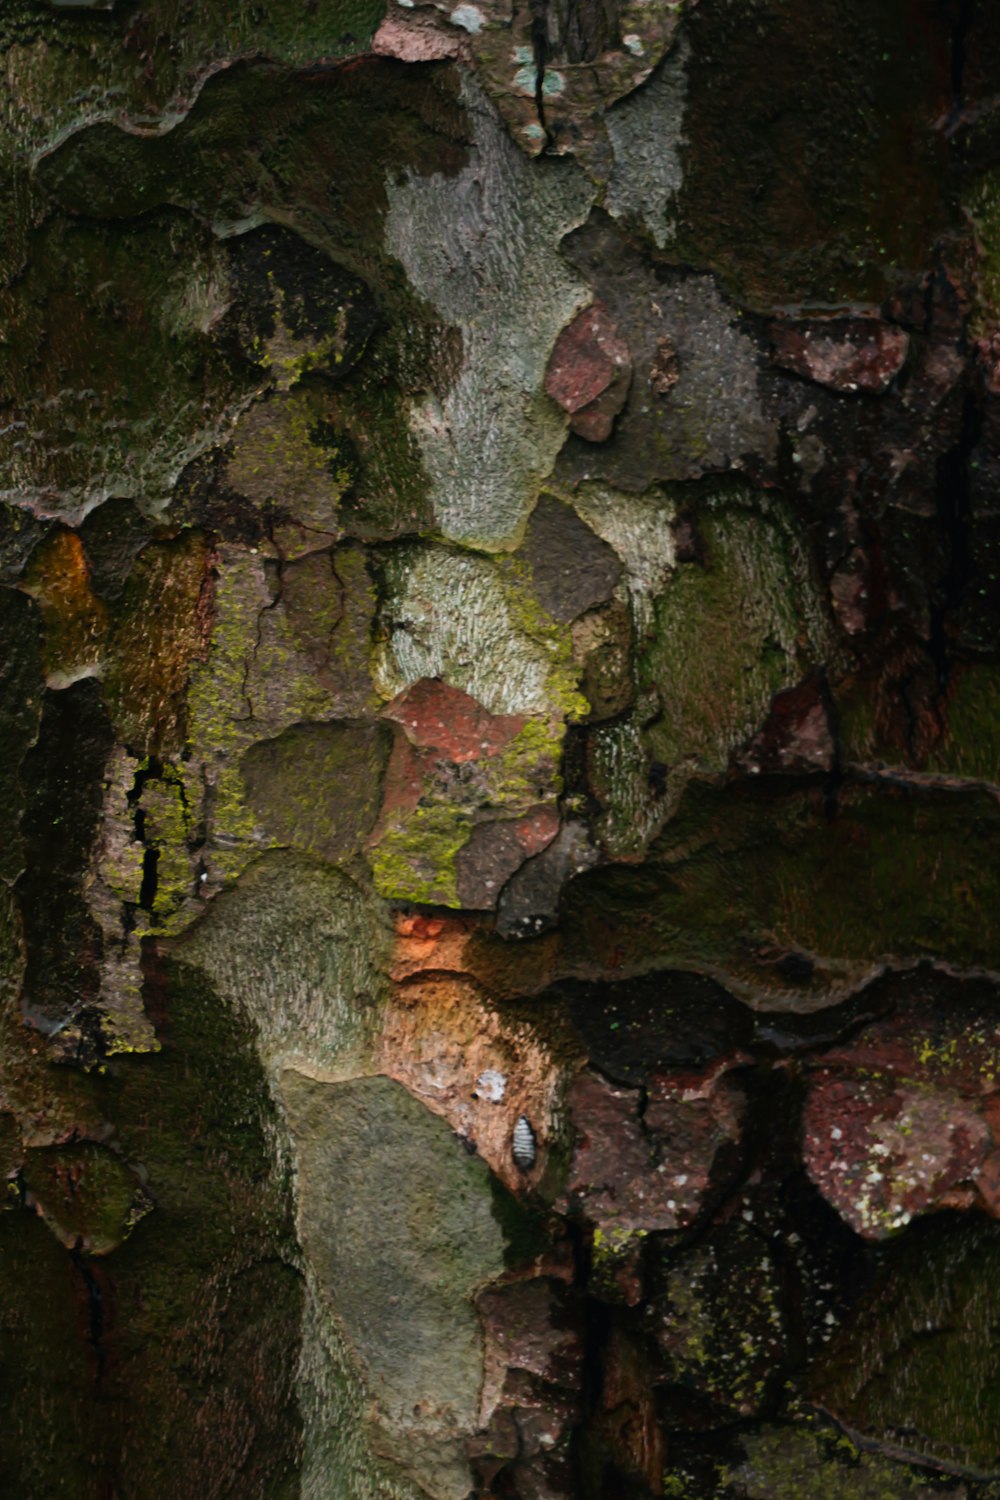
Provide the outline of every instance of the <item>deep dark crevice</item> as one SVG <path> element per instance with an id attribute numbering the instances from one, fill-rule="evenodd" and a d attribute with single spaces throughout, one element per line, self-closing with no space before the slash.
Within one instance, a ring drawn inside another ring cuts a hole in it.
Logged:
<path id="1" fill-rule="evenodd" d="M 70 1253 L 71 1262 L 83 1281 L 88 1303 L 89 1339 L 97 1365 L 97 1382 L 100 1383 L 104 1376 L 106 1364 L 106 1353 L 103 1345 L 104 1323 L 103 1299 L 100 1286 L 89 1266 L 87 1259 L 78 1245 Z"/>
<path id="2" fill-rule="evenodd" d="M 152 846 L 147 846 L 144 852 L 141 883 L 138 903 L 139 907 L 151 913 L 154 907 L 157 890 L 157 871 L 159 856 L 159 850 Z"/>
<path id="3" fill-rule="evenodd" d="M 545 118 L 544 90 L 545 72 L 549 55 L 549 0 L 531 0 L 531 33 L 535 72 L 535 102 L 538 122 L 544 134 L 546 148 L 551 144 L 551 136 Z"/>

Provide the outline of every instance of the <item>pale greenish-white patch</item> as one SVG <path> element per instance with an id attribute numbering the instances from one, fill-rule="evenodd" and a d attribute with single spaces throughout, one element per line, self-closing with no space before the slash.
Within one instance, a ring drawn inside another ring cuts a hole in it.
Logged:
<path id="1" fill-rule="evenodd" d="M 386 563 L 385 637 L 376 654 L 374 673 L 377 689 L 388 699 L 422 678 L 439 678 L 471 695 L 493 714 L 546 714 L 580 706 L 567 700 L 575 696 L 577 672 L 572 663 L 570 638 L 531 600 L 524 585 L 502 572 L 500 562 L 431 545 L 414 545 L 394 550 Z"/>
<path id="2" fill-rule="evenodd" d="M 384 1014 L 384 967 L 389 939 L 378 904 L 341 872 L 299 855 L 274 850 L 245 871 L 239 883 L 212 902 L 203 920 L 170 945 L 172 956 L 205 972 L 221 998 L 252 1022 L 257 1048 L 278 1107 L 279 1127 L 273 1145 L 275 1161 L 291 1165 L 300 1222 L 310 1225 L 303 1244 L 306 1296 L 297 1384 L 303 1419 L 302 1496 L 314 1500 L 416 1500 L 422 1492 L 379 1460 L 371 1449 L 370 1391 L 325 1287 L 323 1256 L 314 1224 L 327 1199 L 314 1191 L 315 1158 L 323 1156 L 323 1141 L 304 1138 L 301 1119 L 288 1120 L 288 1097 L 319 1086 L 314 1080 L 352 1079 L 373 1071 L 373 1044 Z"/>
<path id="3" fill-rule="evenodd" d="M 606 125 L 614 156 L 614 166 L 607 185 L 605 206 L 614 217 L 641 222 L 661 250 L 672 237 L 674 204 L 682 182 L 681 146 L 685 143 L 684 122 L 687 88 L 686 65 L 691 48 L 683 34 L 655 74 L 644 86 L 634 91 L 607 112 Z M 638 36 L 624 38 L 629 50 L 641 55 L 636 48 Z"/>
<path id="4" fill-rule="evenodd" d="M 557 252 L 560 238 L 587 218 L 595 191 L 578 167 L 565 159 L 532 165 L 511 141 L 495 110 L 474 82 L 465 80 L 463 90 L 474 139 L 470 163 L 454 176 L 408 174 L 387 184 L 386 246 L 405 268 L 412 287 L 462 333 L 463 362 L 450 389 L 439 397 L 428 395 L 413 404 L 411 419 L 429 477 L 436 522 L 446 538 L 498 551 L 516 546 L 541 482 L 550 471 L 565 435 L 565 416 L 543 392 L 547 360 L 560 330 L 588 300 L 588 288 Z"/>
<path id="5" fill-rule="evenodd" d="M 295 1066 L 312 1076 L 333 1079 L 356 1076 L 371 1069 L 371 1049 L 382 1020 L 383 964 L 389 940 L 379 904 L 341 871 L 290 851 L 274 850 L 244 872 L 238 885 L 215 898 L 202 921 L 177 940 L 174 951 L 182 961 L 198 965 L 210 978 L 218 993 L 254 1024 L 261 1059 L 272 1081 L 283 1067 Z"/>
<path id="6" fill-rule="evenodd" d="M 637 631 L 643 632 L 651 620 L 651 600 L 665 586 L 674 568 L 676 549 L 672 525 L 676 510 L 673 500 L 659 487 L 638 495 L 630 494 L 596 482 L 582 484 L 572 496 L 572 502 L 577 512 L 593 531 L 615 551 L 625 568 L 624 585 L 628 594 Z"/>
<path id="7" fill-rule="evenodd" d="M 395 1082 L 382 1076 L 327 1085 L 288 1069 L 281 1077 L 282 1097 L 296 1147 L 298 1236 L 311 1268 L 311 1287 L 326 1343 L 346 1340 L 363 1374 L 376 1430 L 376 1440 L 433 1500 L 464 1500 L 472 1488 L 464 1438 L 478 1426 L 483 1372 L 482 1334 L 472 1302 L 476 1289 L 503 1273 L 505 1241 L 494 1214 L 488 1169 L 482 1159 L 468 1155 L 447 1124 Z M 316 1495 L 358 1495 L 328 1479 L 329 1489 L 316 1488 Z"/>
<path id="8" fill-rule="evenodd" d="M 461 4 L 450 13 L 449 20 L 472 34 L 479 33 L 484 23 L 484 17 L 482 12 L 477 6 L 470 4 Z"/>

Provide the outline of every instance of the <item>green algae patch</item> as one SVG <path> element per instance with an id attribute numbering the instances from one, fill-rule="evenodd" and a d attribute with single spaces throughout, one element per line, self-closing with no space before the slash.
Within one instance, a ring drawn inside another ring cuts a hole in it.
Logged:
<path id="1" fill-rule="evenodd" d="M 660 712 L 643 736 L 651 756 L 668 767 L 686 766 L 690 771 L 717 773 L 728 768 L 730 754 L 760 726 L 775 693 L 799 680 L 817 659 L 823 660 L 831 645 L 831 635 L 802 543 L 783 511 L 749 492 L 720 493 L 709 497 L 696 519 L 706 559 L 680 565 L 654 604 L 651 637 L 638 655 L 639 692 L 658 696 Z"/>
<path id="2" fill-rule="evenodd" d="M 400 824 L 387 828 L 380 836 L 371 856 L 372 870 L 376 888 L 384 898 L 459 908 L 462 904 L 458 894 L 456 857 L 471 835 L 475 820 L 468 811 L 448 804 L 435 807 L 418 807 L 407 814 Z"/>
<path id="3" fill-rule="evenodd" d="M 447 744 L 414 749 L 400 739 L 390 764 L 382 819 L 372 838 L 370 856 L 376 888 L 384 898 L 460 908 L 471 900 L 476 904 L 494 905 L 508 876 L 551 840 L 557 826 L 556 801 L 562 789 L 560 762 L 565 726 L 560 719 L 536 717 L 508 722 L 492 744 L 487 739 L 490 716 L 482 714 L 484 738 L 472 759 Z M 459 855 L 467 851 L 472 863 L 461 873 Z M 473 835 L 482 834 L 484 847 L 474 853 Z"/>

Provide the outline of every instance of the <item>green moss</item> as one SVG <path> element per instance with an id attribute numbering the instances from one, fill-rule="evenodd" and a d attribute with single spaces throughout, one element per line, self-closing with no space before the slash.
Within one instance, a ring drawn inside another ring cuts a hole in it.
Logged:
<path id="1" fill-rule="evenodd" d="M 991 852 L 1000 816 L 988 792 L 922 791 L 866 785 L 844 786 L 835 818 L 828 816 L 821 793 L 781 793 L 761 800 L 734 786 L 728 790 L 689 785 L 676 815 L 653 847 L 651 861 L 640 870 L 598 871 L 575 881 L 565 896 L 564 925 L 574 936 L 566 960 L 576 968 L 627 963 L 636 970 L 673 966 L 714 971 L 750 999 L 821 1004 L 853 987 L 885 962 L 911 963 L 924 958 L 966 969 L 1000 966 L 1000 886 Z M 790 950 L 813 958 L 812 978 L 787 981 L 777 961 Z"/>
<path id="2" fill-rule="evenodd" d="M 798 681 L 815 659 L 827 656 L 831 639 L 802 544 L 785 513 L 763 497 L 737 491 L 709 496 L 697 518 L 706 561 L 681 565 L 655 604 L 652 637 L 639 655 L 640 689 L 659 698 L 660 714 L 644 735 L 651 756 L 669 767 L 685 766 L 704 773 L 725 771 L 731 752 L 760 726 L 775 692 Z"/>
<path id="3" fill-rule="evenodd" d="M 81 1247 L 92 1254 L 104 1255 L 117 1248 L 153 1206 L 135 1173 L 107 1148 L 93 1142 L 32 1150 L 27 1152 L 21 1174 L 42 1218 L 67 1248 Z"/>
<path id="4" fill-rule="evenodd" d="M 799 1500 L 808 1495 L 817 1500 L 912 1500 L 928 1500 L 934 1491 L 928 1486 L 928 1474 L 877 1455 L 861 1453 L 834 1429 L 805 1421 L 795 1427 L 770 1425 L 740 1439 L 746 1461 L 723 1469 L 721 1477 L 728 1494 L 737 1494 L 747 1500 Z"/>
<path id="5" fill-rule="evenodd" d="M 429 807 L 418 807 L 409 812 L 402 823 L 383 832 L 370 857 L 376 889 L 381 895 L 390 899 L 459 907 L 455 858 L 468 839 L 474 824 L 468 810 L 447 804 Z"/>

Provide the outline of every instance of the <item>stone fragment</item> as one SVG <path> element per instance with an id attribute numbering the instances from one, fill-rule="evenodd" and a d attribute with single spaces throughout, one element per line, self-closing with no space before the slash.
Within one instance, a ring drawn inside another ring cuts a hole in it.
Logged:
<path id="1" fill-rule="evenodd" d="M 560 455 L 556 473 L 567 485 L 600 480 L 634 495 L 658 483 L 691 479 L 733 468 L 767 469 L 777 455 L 778 428 L 763 406 L 761 361 L 747 322 L 722 295 L 713 277 L 656 265 L 604 215 L 593 214 L 586 225 L 566 238 L 562 251 L 587 277 L 628 346 L 635 371 L 625 402 L 606 440 L 596 447 L 569 439 Z M 663 395 L 655 389 L 676 372 L 676 383 Z M 668 358 L 667 342 L 674 352 L 676 364 Z"/>
<path id="2" fill-rule="evenodd" d="M 839 392 L 884 393 L 904 366 L 909 346 L 909 337 L 902 329 L 871 319 L 797 322 L 775 322 L 771 329 L 774 361 L 783 368 Z"/>
<path id="3" fill-rule="evenodd" d="M 40 610 L 35 602 L 17 590 L 2 588 L 0 592 L 0 651 L 3 657 L 3 696 L 0 705 L 0 878 L 11 884 L 24 868 L 21 824 L 25 793 L 20 770 L 23 759 L 37 738 L 44 690 Z"/>
<path id="4" fill-rule="evenodd" d="M 388 208 L 385 220 L 385 248 L 404 268 L 412 292 L 457 331 L 456 361 L 436 394 L 426 393 L 411 403 L 410 429 L 418 444 L 429 491 L 436 531 L 450 540 L 495 550 L 514 545 L 565 439 L 565 417 L 544 391 L 546 360 L 561 330 L 588 298 L 586 283 L 569 267 L 560 247 L 565 234 L 587 218 L 597 190 L 583 172 L 537 173 L 520 153 L 491 104 L 473 82 L 462 91 L 464 164 L 453 171 L 399 172 L 383 169 Z M 535 67 L 517 62 L 509 17 L 489 34 L 507 72 L 528 85 L 523 100 L 542 145 L 546 136 L 536 117 Z M 515 33 L 531 34 L 528 11 L 517 13 Z"/>
<path id="5" fill-rule="evenodd" d="M 959 993 L 946 1010 L 928 994 L 900 1013 L 871 1025 L 846 1044 L 822 1054 L 811 1075 L 802 1120 L 804 1161 L 812 1181 L 855 1231 L 868 1239 L 883 1239 L 923 1214 L 946 1207 L 961 1208 L 982 1205 L 998 1215 L 996 1152 L 1000 1137 L 1000 1028 L 987 1005 L 965 1002 Z"/>
<path id="6" fill-rule="evenodd" d="M 472 910 L 491 909 L 495 906 L 506 883 L 525 862 L 548 846 L 559 831 L 559 817 L 554 807 L 544 807 L 519 819 L 490 821 L 479 824 L 474 828 L 468 841 L 455 856 L 458 895 L 463 909 Z"/>
<path id="7" fill-rule="evenodd" d="M 435 749 L 455 764 L 480 759 L 484 754 L 497 753 L 524 727 L 524 716 L 491 714 L 469 695 L 436 679 L 423 678 L 409 687 L 388 705 L 384 716 L 399 724 L 410 742 L 419 749 Z"/>
<path id="8" fill-rule="evenodd" d="M 372 294 L 364 282 L 294 232 L 273 223 L 251 229 L 226 241 L 235 296 L 225 315 L 226 326 L 231 325 L 249 357 L 269 371 L 278 390 L 288 390 L 306 374 L 321 373 L 328 378 L 342 378 L 360 359 L 379 317 Z"/>
<path id="9" fill-rule="evenodd" d="M 509 1371 L 517 1369 L 563 1390 L 580 1391 L 583 1383 L 584 1348 L 579 1313 L 567 1288 L 542 1277 L 488 1290 L 480 1294 L 477 1304 L 485 1335 L 485 1370 L 482 1402 L 485 1413 L 490 1411 L 494 1402 L 501 1400 Z"/>
<path id="10" fill-rule="evenodd" d="M 578 1213 L 606 1234 L 621 1239 L 640 1231 L 676 1231 L 692 1227 L 701 1212 L 714 1181 L 735 1163 L 745 1104 L 742 1088 L 727 1073 L 725 1065 L 702 1072 L 661 1074 L 650 1079 L 645 1110 L 640 1115 L 640 1091 L 614 1086 L 592 1070 L 581 1070 L 569 1091 L 568 1106 L 577 1140 L 560 1204 L 562 1211 Z"/>
<path id="11" fill-rule="evenodd" d="M 376 883 L 386 897 L 481 909 L 493 908 L 516 868 L 551 843 L 557 831 L 558 737 L 547 725 L 523 715 L 491 715 L 468 694 L 440 682 L 423 680 L 398 696 L 384 711 L 401 726 L 386 773 L 382 815 L 370 842 Z"/>
<path id="12" fill-rule="evenodd" d="M 372 51 L 380 56 L 393 57 L 408 63 L 433 61 L 457 56 L 460 48 L 458 35 L 450 35 L 420 12 L 409 12 L 405 16 L 385 15 L 372 41 Z"/>
<path id="13" fill-rule="evenodd" d="M 498 906 L 497 930 L 504 936 L 526 937 L 536 935 L 551 926 L 556 919 L 560 894 L 565 884 L 597 863 L 600 857 L 590 840 L 589 829 L 580 821 L 570 821 L 563 824 L 558 834 L 541 853 L 524 865 L 503 890 Z"/>
<path id="14" fill-rule="evenodd" d="M 0 349 L 0 491 L 74 524 L 111 496 L 141 496 L 141 508 L 152 516 L 168 507 L 176 478 L 188 464 L 218 441 L 258 381 L 247 360 L 229 358 L 212 331 L 229 300 L 223 253 L 207 226 L 151 213 L 110 223 L 87 213 L 48 216 L 19 275 L 0 290 L 0 318 L 9 338 Z"/>
<path id="15" fill-rule="evenodd" d="M 566 624 L 609 599 L 622 572 L 621 563 L 612 548 L 592 531 L 571 507 L 547 495 L 542 495 L 533 512 L 519 556 L 523 556 L 531 572 L 533 588 L 542 606 L 555 621 Z"/>
<path id="16" fill-rule="evenodd" d="M 812 673 L 800 683 L 776 694 L 762 728 L 745 749 L 735 756 L 735 765 L 753 774 L 805 774 L 832 769 L 836 751 L 825 684 L 820 674 Z"/>
<path id="17" fill-rule="evenodd" d="M 597 301 L 578 315 L 561 333 L 556 343 L 546 372 L 545 390 L 570 416 L 570 427 L 575 433 L 591 442 L 601 442 L 610 435 L 615 417 L 625 403 L 632 375 L 632 364 L 628 346 L 605 304 Z"/>
<path id="18" fill-rule="evenodd" d="M 78 534 L 67 528 L 60 528 L 50 532 L 32 554 L 19 585 L 37 602 L 43 627 L 42 652 L 47 684 L 54 688 L 64 688 L 81 677 L 100 675 L 106 648 L 107 621 L 105 605 L 93 593 L 86 554 Z"/>
<path id="19" fill-rule="evenodd" d="M 439 680 L 466 693 L 494 715 L 533 714 L 563 717 L 584 715 L 587 705 L 578 690 L 579 669 L 572 658 L 572 642 L 562 623 L 550 617 L 532 593 L 530 575 L 522 560 L 508 555 L 502 558 L 425 543 L 404 543 L 385 552 L 382 558 L 382 605 L 375 632 L 374 675 L 377 688 L 388 699 L 423 679 Z"/>
<path id="20" fill-rule="evenodd" d="M 816 1186 L 859 1235 L 878 1240 L 904 1227 L 914 1216 L 945 1207 L 969 1207 L 976 1201 L 975 1182 L 994 1145 L 986 1123 L 974 1104 L 951 1091 L 934 1091 L 917 1084 L 908 1087 L 900 1078 L 845 1077 L 821 1071 L 813 1080 L 803 1119 L 806 1166 Z"/>

